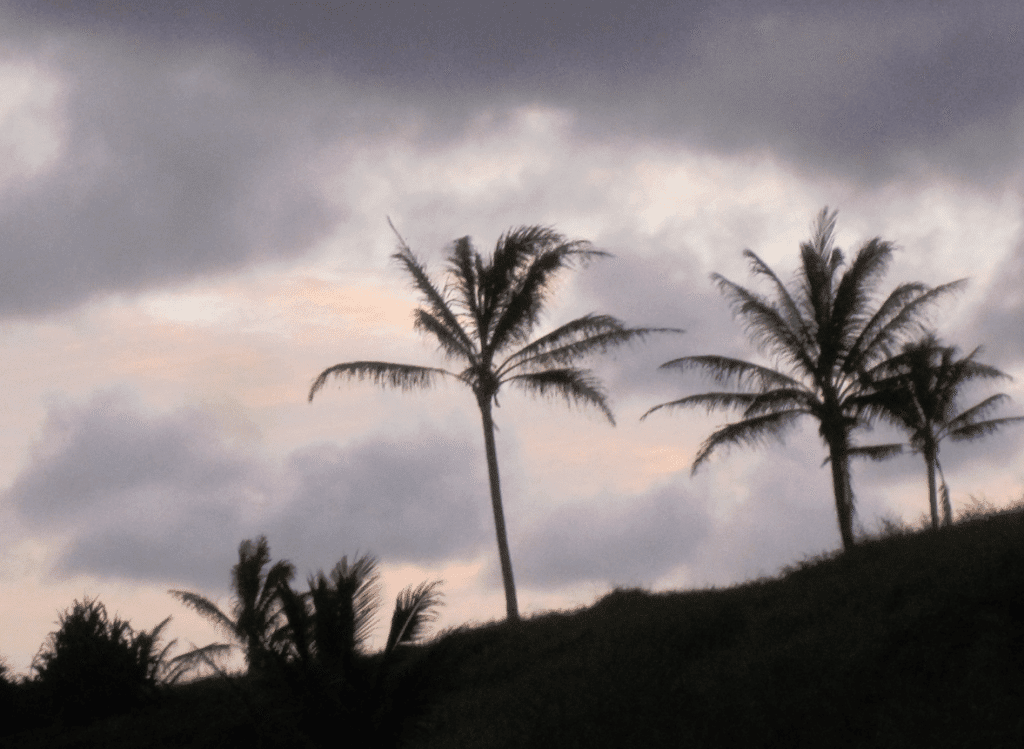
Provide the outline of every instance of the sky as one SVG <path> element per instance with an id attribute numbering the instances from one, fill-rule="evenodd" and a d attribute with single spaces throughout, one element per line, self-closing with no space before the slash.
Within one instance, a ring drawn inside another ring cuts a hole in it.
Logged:
<path id="1" fill-rule="evenodd" d="M 729 586 L 840 546 L 825 450 L 812 423 L 758 450 L 723 451 L 691 477 L 690 465 L 701 441 L 727 417 L 680 412 L 638 419 L 651 406 L 709 388 L 701 379 L 657 368 L 670 358 L 711 353 L 758 359 L 709 277 L 713 271 L 756 289 L 741 252 L 750 247 L 787 279 L 820 208 L 839 209 L 838 243 L 850 253 L 876 235 L 899 246 L 881 290 L 915 279 L 933 285 L 969 276 L 968 289 L 937 308 L 933 321 L 941 337 L 1017 378 L 964 393 L 967 405 L 1000 390 L 1014 397 L 1001 415 L 1024 414 L 1024 53 L 1019 42 L 1024 10 L 1019 2 L 668 2 L 588 4 L 576 2 L 163 2 L 7 0 L 0 5 L 0 350 L 3 362 L 0 408 L 0 657 L 23 674 L 61 611 L 88 595 L 143 629 L 173 615 L 167 632 L 183 646 L 220 640 L 219 634 L 166 593 L 185 588 L 230 606 L 229 574 L 241 540 L 266 533 L 274 559 L 291 559 L 301 580 L 345 557 L 369 552 L 380 559 L 385 609 L 404 585 L 443 578 L 446 603 L 435 629 L 500 619 L 504 610 L 478 412 L 470 391 L 453 385 L 405 394 L 358 383 L 329 386 L 307 403 L 311 380 L 332 363 L 368 359 L 442 366 L 443 359 L 411 326 L 416 296 L 394 260 L 394 226 L 441 283 L 450 242 L 467 234 L 484 254 L 508 228 L 540 223 L 613 255 L 564 277 L 538 332 L 589 312 L 612 314 L 631 325 L 683 328 L 589 362 L 606 387 L 617 419 L 509 392 L 496 411 L 498 450 L 514 570 L 523 614 L 587 605 L 618 585 L 659 590 Z M 983 443 L 943 444 L 942 457 L 955 508 L 979 497 L 1001 507 L 1024 493 L 1024 430 L 1012 427 Z M 927 509 L 924 463 L 910 456 L 853 468 L 859 527 L 870 533 L 884 517 L 916 522 Z"/>

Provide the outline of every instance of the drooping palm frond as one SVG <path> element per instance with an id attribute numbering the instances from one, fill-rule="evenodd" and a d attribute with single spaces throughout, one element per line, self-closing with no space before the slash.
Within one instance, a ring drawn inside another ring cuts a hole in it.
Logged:
<path id="1" fill-rule="evenodd" d="M 978 419 L 983 419 L 1002 403 L 1011 399 L 1006 393 L 999 393 L 985 399 L 974 406 L 949 419 L 945 425 L 947 430 L 951 433 L 958 430 L 976 423 Z"/>
<path id="2" fill-rule="evenodd" d="M 714 450 L 735 445 L 760 446 L 771 438 L 780 439 L 786 430 L 792 427 L 799 418 L 807 413 L 804 409 L 792 409 L 743 420 L 729 424 L 712 433 L 701 445 L 692 465 L 691 474 L 695 473 L 702 463 L 706 461 Z"/>
<path id="3" fill-rule="evenodd" d="M 440 590 L 443 581 L 423 582 L 416 587 L 410 586 L 402 590 L 397 597 L 385 650 L 385 654 L 391 653 L 397 645 L 415 642 L 422 634 L 427 625 L 437 619 L 437 608 L 442 605 L 443 596 Z"/>
<path id="4" fill-rule="evenodd" d="M 202 647 L 195 647 L 188 651 L 168 660 L 168 672 L 164 679 L 169 683 L 175 683 L 186 674 L 191 672 L 201 665 L 207 665 L 217 672 L 223 672 L 217 661 L 219 657 L 226 656 L 233 648 L 232 644 L 222 643 L 212 643 Z"/>
<path id="5" fill-rule="evenodd" d="M 335 365 L 324 370 L 316 379 L 311 386 L 308 398 L 311 402 L 316 394 L 330 378 L 363 380 L 368 379 L 374 384 L 384 387 L 398 388 L 404 391 L 416 388 L 432 387 L 439 378 L 450 377 L 461 379 L 459 375 L 440 368 L 372 361 L 358 361 Z"/>
<path id="6" fill-rule="evenodd" d="M 235 622 L 210 600 L 203 596 L 189 591 L 175 590 L 169 590 L 169 594 L 208 620 L 225 634 L 236 639 L 239 635 Z"/>
<path id="7" fill-rule="evenodd" d="M 997 431 L 1002 427 L 1011 424 L 1024 422 L 1024 417 L 1004 417 L 1006 418 L 995 419 L 968 424 L 948 432 L 948 436 L 954 441 L 964 441 L 986 436 Z"/>
<path id="8" fill-rule="evenodd" d="M 600 410 L 614 426 L 615 421 L 607 402 L 607 396 L 597 379 L 589 371 L 575 368 L 560 368 L 513 375 L 507 378 L 507 382 L 528 392 L 543 396 L 561 396 L 569 405 L 590 405 Z"/>
<path id="9" fill-rule="evenodd" d="M 884 461 L 903 453 L 904 449 L 904 445 L 899 443 L 892 443 L 888 444 L 867 446 L 858 446 L 849 448 L 848 455 L 855 458 L 863 458 L 878 462 Z"/>
<path id="10" fill-rule="evenodd" d="M 777 387 L 801 387 L 803 383 L 774 369 L 742 360 L 722 356 L 708 355 L 678 357 L 665 363 L 660 368 L 674 368 L 682 371 L 701 370 L 715 382 L 721 384 L 733 382 L 739 387 L 761 390 Z"/>
<path id="11" fill-rule="evenodd" d="M 736 409 L 741 408 L 745 410 L 760 396 L 756 393 L 730 392 L 710 392 L 685 397 L 677 400 L 657 405 L 651 408 L 641 416 L 641 421 L 646 419 L 650 414 L 662 409 L 673 410 L 683 408 L 703 408 L 707 414 L 720 410 Z"/>

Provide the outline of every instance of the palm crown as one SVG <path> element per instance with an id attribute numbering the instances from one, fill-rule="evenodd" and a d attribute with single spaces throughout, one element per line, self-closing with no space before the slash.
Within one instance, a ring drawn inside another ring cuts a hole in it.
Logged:
<path id="1" fill-rule="evenodd" d="M 852 547 L 853 496 L 849 477 L 850 432 L 863 420 L 870 390 L 862 374 L 893 355 L 903 341 L 920 332 L 929 307 L 938 299 L 960 287 L 962 280 L 932 288 L 920 283 L 904 283 L 893 290 L 878 307 L 873 306 L 875 291 L 891 260 L 894 246 L 876 237 L 862 246 L 848 265 L 842 252 L 834 243 L 836 213 L 824 209 L 818 214 L 811 241 L 800 244 L 801 264 L 795 283 L 787 287 L 767 264 L 751 250 L 744 251 L 754 275 L 766 279 L 774 298 L 765 297 L 714 273 L 711 279 L 732 304 L 734 315 L 742 319 L 752 343 L 775 361 L 775 368 L 722 356 L 687 356 L 664 363 L 663 367 L 706 372 L 717 383 L 736 386 L 736 390 L 693 395 L 653 407 L 642 417 L 663 408 L 699 407 L 707 411 L 739 409 L 741 418 L 716 430 L 702 443 L 692 467 L 695 472 L 717 448 L 738 444 L 756 445 L 771 437 L 779 437 L 798 420 L 808 414 L 817 420 L 821 436 L 829 451 L 839 526 L 844 548 Z"/>
<path id="2" fill-rule="evenodd" d="M 502 507 L 491 411 L 504 384 L 536 394 L 564 398 L 568 403 L 595 407 L 614 425 L 614 418 L 604 390 L 591 371 L 575 366 L 582 358 L 665 329 L 629 328 L 609 315 L 591 314 L 577 318 L 531 341 L 559 272 L 607 255 L 585 241 L 570 241 L 548 227 L 526 226 L 508 231 L 499 238 L 492 256 L 485 259 L 474 249 L 468 236 L 455 241 L 448 259 L 448 282 L 440 288 L 399 235 L 399 251 L 392 256 L 409 274 L 422 302 L 415 312 L 415 328 L 434 337 L 446 359 L 463 363 L 461 370 L 373 361 L 347 362 L 327 368 L 313 382 L 309 394 L 310 401 L 330 378 L 369 379 L 376 384 L 404 389 L 428 387 L 441 378 L 457 379 L 472 388 L 482 415 L 494 515 L 509 619 L 519 618 Z"/>
<path id="3" fill-rule="evenodd" d="M 937 471 L 941 480 L 942 509 L 946 524 L 952 521 L 948 490 L 938 457 L 940 442 L 947 437 L 954 441 L 965 441 L 985 436 L 1008 424 L 1024 421 L 1024 417 L 987 418 L 1010 396 L 1000 393 L 989 397 L 961 412 L 957 403 L 962 385 L 977 379 L 1010 379 L 1009 375 L 994 367 L 977 361 L 978 348 L 960 359 L 956 347 L 941 345 L 933 333 L 906 345 L 900 354 L 882 363 L 870 373 L 873 385 L 877 392 L 870 407 L 873 413 L 908 432 L 912 449 L 923 456 L 927 466 L 932 527 L 939 526 Z"/>

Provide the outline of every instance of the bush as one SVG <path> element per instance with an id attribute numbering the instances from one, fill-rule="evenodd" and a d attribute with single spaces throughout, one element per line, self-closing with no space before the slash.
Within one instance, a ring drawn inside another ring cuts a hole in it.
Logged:
<path id="1" fill-rule="evenodd" d="M 167 670 L 166 655 L 169 645 L 158 651 L 156 647 L 161 631 L 171 618 L 166 619 L 149 632 L 135 632 L 128 622 L 116 617 L 110 619 L 102 602 L 86 598 L 83 602 L 75 601 L 72 608 L 59 615 L 59 629 L 49 635 L 34 659 L 32 666 L 40 693 L 54 717 L 71 724 L 81 724 L 97 718 L 129 711 L 156 698 L 158 683 Z"/>

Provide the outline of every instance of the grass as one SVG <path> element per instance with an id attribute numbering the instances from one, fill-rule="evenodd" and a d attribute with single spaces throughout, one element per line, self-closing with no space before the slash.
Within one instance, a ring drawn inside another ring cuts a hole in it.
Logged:
<path id="1" fill-rule="evenodd" d="M 425 701 L 402 728 L 398 745 L 428 749 L 546 746 L 569 747 L 871 746 L 988 747 L 1024 745 L 1024 511 L 973 519 L 935 532 L 912 533 L 890 525 L 888 537 L 863 542 L 848 553 L 803 561 L 778 576 L 724 589 L 659 593 L 617 589 L 589 608 L 539 615 L 514 625 L 501 623 L 455 629 L 407 652 L 403 684 L 416 684 Z M 209 680 L 175 687 L 161 705 L 63 734 L 45 728 L 8 737 L 9 747 L 126 747 L 299 746 L 286 701 L 246 685 Z"/>

